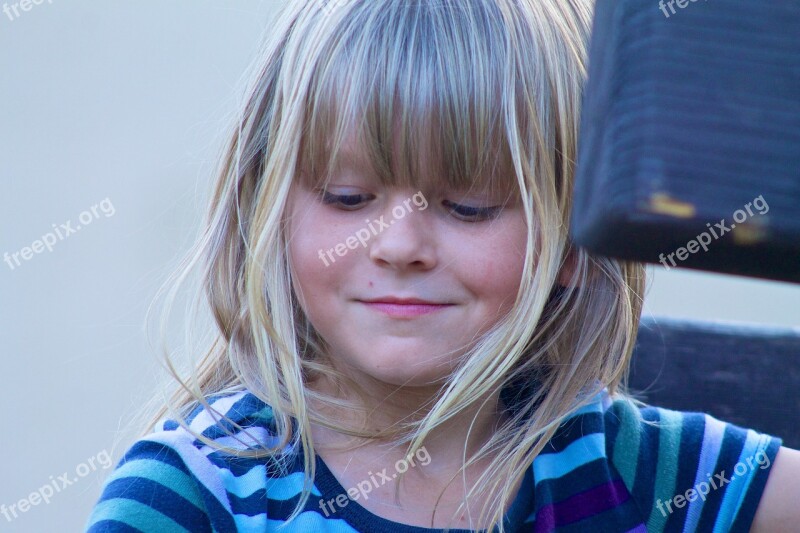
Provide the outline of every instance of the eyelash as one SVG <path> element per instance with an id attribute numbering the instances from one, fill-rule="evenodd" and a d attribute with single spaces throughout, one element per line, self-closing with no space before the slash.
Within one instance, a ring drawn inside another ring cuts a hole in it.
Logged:
<path id="1" fill-rule="evenodd" d="M 502 206 L 477 207 L 461 205 L 446 200 L 442 203 L 448 208 L 451 213 L 456 215 L 460 219 L 473 222 L 477 222 L 496 218 L 499 214 Z"/>
<path id="2" fill-rule="evenodd" d="M 452 214 L 461 220 L 471 222 L 477 222 L 496 218 L 499 214 L 502 206 L 476 207 L 457 204 L 444 199 L 443 204 L 448 210 Z M 335 195 L 323 190 L 322 193 L 322 200 L 325 205 L 339 205 L 345 210 L 356 210 L 365 200 L 363 198 L 370 195 L 361 194 L 345 195 Z"/>
<path id="3" fill-rule="evenodd" d="M 347 200 L 360 199 L 368 195 L 363 194 L 347 195 L 335 195 L 323 190 L 322 193 L 323 203 L 327 205 L 336 204 L 342 205 L 346 208 L 353 209 L 363 202 L 363 200 L 351 204 L 345 203 Z"/>

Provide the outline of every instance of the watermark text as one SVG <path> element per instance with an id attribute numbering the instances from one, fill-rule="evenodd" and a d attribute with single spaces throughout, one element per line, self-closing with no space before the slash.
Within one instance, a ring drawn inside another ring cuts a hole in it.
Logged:
<path id="1" fill-rule="evenodd" d="M 704 481 L 697 483 L 694 487 L 687 490 L 683 494 L 679 494 L 663 503 L 661 499 L 656 500 L 656 506 L 664 517 L 674 512 L 673 505 L 678 509 L 682 508 L 688 503 L 695 502 L 699 497 L 703 502 L 712 490 L 717 490 L 732 482 L 737 476 L 741 477 L 751 470 L 755 470 L 755 465 L 759 465 L 760 470 L 768 469 L 771 465 L 771 461 L 764 450 L 760 450 L 753 456 L 748 457 L 743 461 L 738 462 L 733 469 L 734 473 L 727 477 L 724 470 L 713 475 L 707 473 L 708 482 Z"/>
<path id="2" fill-rule="evenodd" d="M 750 217 L 756 216 L 751 208 L 754 207 L 759 215 L 764 215 L 769 212 L 769 207 L 762 194 L 750 202 L 748 202 L 743 209 L 737 209 L 733 214 L 734 223 L 727 224 L 724 218 L 712 226 L 710 222 L 706 224 L 708 230 L 701 233 L 693 239 L 688 242 L 685 247 L 680 247 L 674 252 L 667 254 L 661 253 L 659 256 L 659 261 L 668 271 L 672 267 L 677 267 L 674 257 L 681 261 L 686 260 L 690 254 L 696 253 L 702 248 L 706 253 L 708 250 L 708 245 L 712 243 L 712 235 L 714 240 L 718 239 L 722 236 L 736 228 L 736 223 L 740 224 L 746 221 Z M 667 264 L 667 260 L 669 260 L 671 267 Z"/>
<path id="3" fill-rule="evenodd" d="M 31 10 L 34 5 L 41 5 L 45 0 L 19 0 L 21 1 L 10 4 L 6 3 L 3 4 L 2 10 L 12 22 L 23 14 L 19 12 L 27 12 Z M 52 0 L 47 0 L 47 4 L 52 4 Z"/>
<path id="4" fill-rule="evenodd" d="M 54 496 L 100 468 L 107 469 L 113 465 L 109 452 L 103 450 L 75 467 L 74 474 L 71 478 L 69 471 L 57 476 L 50 476 L 50 481 L 31 492 L 27 497 L 22 498 L 16 502 L 8 505 L 0 503 L 0 512 L 9 523 L 32 508 L 41 504 L 49 504 Z"/>
<path id="5" fill-rule="evenodd" d="M 679 9 L 685 9 L 690 3 L 694 3 L 700 0 L 659 0 L 659 8 L 663 13 L 666 18 L 676 14 L 675 4 Z M 667 8 L 670 8 L 668 13 Z M 702 0 L 706 2 L 709 0 Z"/>
<path id="6" fill-rule="evenodd" d="M 336 513 L 338 509 L 346 507 L 351 501 L 356 501 L 360 498 L 367 500 L 371 491 L 397 478 L 398 473 L 401 474 L 407 471 L 411 467 L 416 467 L 415 458 L 421 466 L 427 466 L 431 461 L 431 457 L 424 446 L 416 451 L 413 455 L 410 454 L 406 457 L 397 461 L 394 466 L 395 471 L 391 475 L 387 472 L 389 469 L 385 468 L 379 472 L 375 473 L 369 470 L 368 474 L 369 478 L 359 482 L 354 486 L 346 490 L 346 492 L 328 500 L 320 499 L 318 504 L 326 517 Z"/>
<path id="7" fill-rule="evenodd" d="M 115 209 L 110 199 L 106 198 L 99 203 L 94 205 L 89 209 L 80 213 L 78 217 L 79 224 L 73 225 L 72 220 L 58 225 L 52 224 L 53 230 L 45 234 L 27 246 L 13 253 L 5 252 L 3 256 L 3 260 L 12 271 L 22 264 L 20 260 L 27 261 L 33 258 L 34 254 L 39 254 L 45 250 L 52 251 L 54 245 L 70 236 L 100 217 L 100 212 L 107 218 L 115 215 Z"/>
<path id="8" fill-rule="evenodd" d="M 393 218 L 387 222 L 384 215 L 375 220 L 366 220 L 367 228 L 361 228 L 352 235 L 346 238 L 344 243 L 340 243 L 325 252 L 322 248 L 318 250 L 318 255 L 320 259 L 326 267 L 335 262 L 336 258 L 334 255 L 342 257 L 351 249 L 355 249 L 359 246 L 366 247 L 368 241 L 372 238 L 391 226 L 395 221 L 403 218 L 409 213 L 413 212 L 412 204 L 417 207 L 419 211 L 425 210 L 428 206 L 428 202 L 420 190 L 412 196 L 393 208 L 391 213 Z"/>

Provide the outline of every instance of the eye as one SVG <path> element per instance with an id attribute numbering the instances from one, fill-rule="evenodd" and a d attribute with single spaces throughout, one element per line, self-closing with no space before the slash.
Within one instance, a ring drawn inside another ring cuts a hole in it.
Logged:
<path id="1" fill-rule="evenodd" d="M 325 205 L 335 205 L 346 210 L 353 210 L 358 208 L 368 200 L 370 195 L 364 194 L 353 194 L 339 195 L 331 193 L 323 189 L 322 194 L 322 200 Z"/>
<path id="2" fill-rule="evenodd" d="M 443 204 L 453 214 L 458 218 L 466 221 L 475 222 L 496 218 L 499 214 L 503 206 L 476 207 L 457 204 L 444 199 Z"/>

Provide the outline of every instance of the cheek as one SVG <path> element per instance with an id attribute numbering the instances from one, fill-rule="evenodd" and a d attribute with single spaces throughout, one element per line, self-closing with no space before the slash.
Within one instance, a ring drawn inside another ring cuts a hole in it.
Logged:
<path id="1" fill-rule="evenodd" d="M 490 305 L 505 312 L 512 306 L 519 289 L 523 272 L 525 247 L 527 233 L 524 222 L 514 221 L 503 225 L 483 238 L 477 247 L 473 247 L 473 256 L 469 262 L 465 262 L 463 272 L 473 291 L 478 294 Z"/>
<path id="2" fill-rule="evenodd" d="M 322 296 L 319 292 L 319 287 L 329 285 L 331 281 L 329 277 L 330 273 L 318 255 L 316 251 L 324 245 L 319 231 L 314 231 L 321 222 L 317 213 L 312 209 L 304 208 L 303 203 L 298 201 L 294 206 L 291 212 L 291 217 L 286 227 L 288 239 L 288 251 L 292 269 L 292 277 L 296 292 L 301 301 L 305 311 L 310 317 L 314 312 L 314 304 Z"/>
<path id="3" fill-rule="evenodd" d="M 335 254 L 333 263 L 326 252 L 342 241 L 338 237 L 338 233 L 346 233 L 346 228 L 339 227 L 326 218 L 320 210 L 307 203 L 299 203 L 293 210 L 293 215 L 286 229 L 289 237 L 288 250 L 292 266 L 292 277 L 296 293 L 300 299 L 304 311 L 312 322 L 322 327 L 338 313 L 335 307 L 346 274 L 355 255 L 353 250 L 341 257 Z"/>
<path id="4" fill-rule="evenodd" d="M 291 217 L 287 226 L 290 253 L 297 268 L 323 276 L 330 276 L 337 266 L 351 261 L 356 251 L 345 246 L 346 241 L 353 233 L 353 221 L 346 220 L 329 212 L 329 208 L 321 205 L 307 192 L 301 191 L 296 194 L 291 210 Z M 342 254 L 337 253 L 337 248 Z"/>
<path id="5" fill-rule="evenodd" d="M 509 308 L 515 299 L 520 286 L 524 261 L 522 255 L 512 254 L 506 250 L 500 251 L 498 250 L 486 259 L 483 265 L 475 270 L 473 282 L 481 286 L 480 292 L 489 300 L 503 306 L 505 311 Z"/>

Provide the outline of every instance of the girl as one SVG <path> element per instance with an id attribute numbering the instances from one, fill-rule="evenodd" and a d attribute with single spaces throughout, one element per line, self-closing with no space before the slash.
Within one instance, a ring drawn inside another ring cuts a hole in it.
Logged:
<path id="1" fill-rule="evenodd" d="M 568 234 L 580 104 L 592 7 L 589 0 L 299 0 L 286 3 L 273 28 L 222 164 L 205 232 L 187 268 L 199 267 L 217 331 L 190 380 L 173 371 L 181 386 L 153 431 L 134 443 L 109 479 L 87 526 L 90 532 L 171 531 L 503 531 L 748 531 L 787 531 L 800 514 L 793 502 L 800 491 L 800 453 L 780 448 L 780 440 L 723 423 L 703 414 L 674 412 L 638 404 L 624 394 L 623 383 L 639 321 L 645 279 L 643 265 L 596 257 L 569 245 Z"/>

